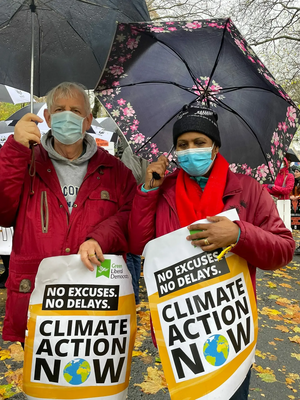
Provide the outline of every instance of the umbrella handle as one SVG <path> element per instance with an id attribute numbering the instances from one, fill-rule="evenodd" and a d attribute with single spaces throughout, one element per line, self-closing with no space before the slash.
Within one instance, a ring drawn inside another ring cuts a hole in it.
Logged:
<path id="1" fill-rule="evenodd" d="M 160 180 L 161 179 L 160 175 L 156 172 L 152 172 L 152 176 L 154 180 Z"/>

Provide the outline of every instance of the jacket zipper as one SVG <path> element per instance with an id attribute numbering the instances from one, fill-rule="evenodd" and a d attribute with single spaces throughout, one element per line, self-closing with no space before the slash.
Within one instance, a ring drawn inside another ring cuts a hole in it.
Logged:
<path id="1" fill-rule="evenodd" d="M 42 232 L 44 233 L 48 233 L 49 219 L 49 212 L 47 198 L 47 193 L 46 191 L 42 191 L 41 196 L 41 218 Z"/>

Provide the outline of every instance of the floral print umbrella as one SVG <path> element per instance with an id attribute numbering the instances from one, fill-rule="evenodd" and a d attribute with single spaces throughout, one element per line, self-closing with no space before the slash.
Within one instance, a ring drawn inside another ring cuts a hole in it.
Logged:
<path id="1" fill-rule="evenodd" d="M 220 152 L 228 160 L 232 171 L 250 175 L 262 183 L 274 182 L 282 160 L 297 129 L 299 122 L 299 111 L 287 94 L 278 84 L 241 35 L 230 19 L 217 19 L 186 22 L 180 21 L 118 24 L 114 40 L 107 63 L 95 91 L 100 101 L 115 120 L 135 153 L 151 162 L 162 154 L 168 154 L 172 147 L 172 128 L 178 113 L 184 105 L 199 101 L 207 104 L 218 113 L 218 122 L 222 144 Z M 173 154 L 167 156 L 172 160 Z M 170 163 L 172 169 L 176 164 Z"/>

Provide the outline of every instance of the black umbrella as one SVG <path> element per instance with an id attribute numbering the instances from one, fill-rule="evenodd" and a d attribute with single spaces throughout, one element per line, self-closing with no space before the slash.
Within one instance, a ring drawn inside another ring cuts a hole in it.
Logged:
<path id="1" fill-rule="evenodd" d="M 145 0 L 37 0 L 0 0 L 0 83 L 9 85 L 32 93 L 39 97 L 44 96 L 51 88 L 64 81 L 71 81 L 80 82 L 90 89 L 94 89 L 107 56 L 115 29 L 116 21 L 132 22 L 148 20 L 149 18 Z"/>
<path id="2" fill-rule="evenodd" d="M 294 104 L 257 57 L 230 19 L 220 19 L 186 22 L 180 21 L 152 23 L 126 24 L 118 25 L 108 62 L 97 86 L 96 94 L 111 115 L 116 121 L 135 152 L 151 161 L 163 152 L 168 153 L 172 145 L 172 126 L 178 113 L 183 105 L 202 100 L 219 114 L 218 120 L 222 143 L 221 152 L 229 162 L 233 171 L 240 172 L 251 175 L 261 182 L 272 181 L 279 170 L 282 158 L 287 150 L 297 128 L 299 112 Z"/>
<path id="3" fill-rule="evenodd" d="M 291 162 L 298 162 L 300 161 L 298 157 L 294 151 L 290 148 L 290 150 L 289 148 L 286 154 L 286 158 Z"/>

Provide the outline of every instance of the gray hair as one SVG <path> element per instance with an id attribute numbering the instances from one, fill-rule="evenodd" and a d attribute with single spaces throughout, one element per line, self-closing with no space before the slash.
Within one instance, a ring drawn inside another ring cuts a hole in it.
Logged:
<path id="1" fill-rule="evenodd" d="M 89 115 L 91 111 L 91 108 L 89 98 L 85 90 L 88 90 L 83 85 L 78 83 L 72 82 L 63 82 L 58 85 L 49 91 L 46 96 L 47 102 L 47 109 L 50 111 L 52 107 L 54 102 L 54 98 L 70 98 L 75 97 L 75 95 L 79 93 L 83 96 L 85 105 L 85 110 L 87 115 Z"/>

